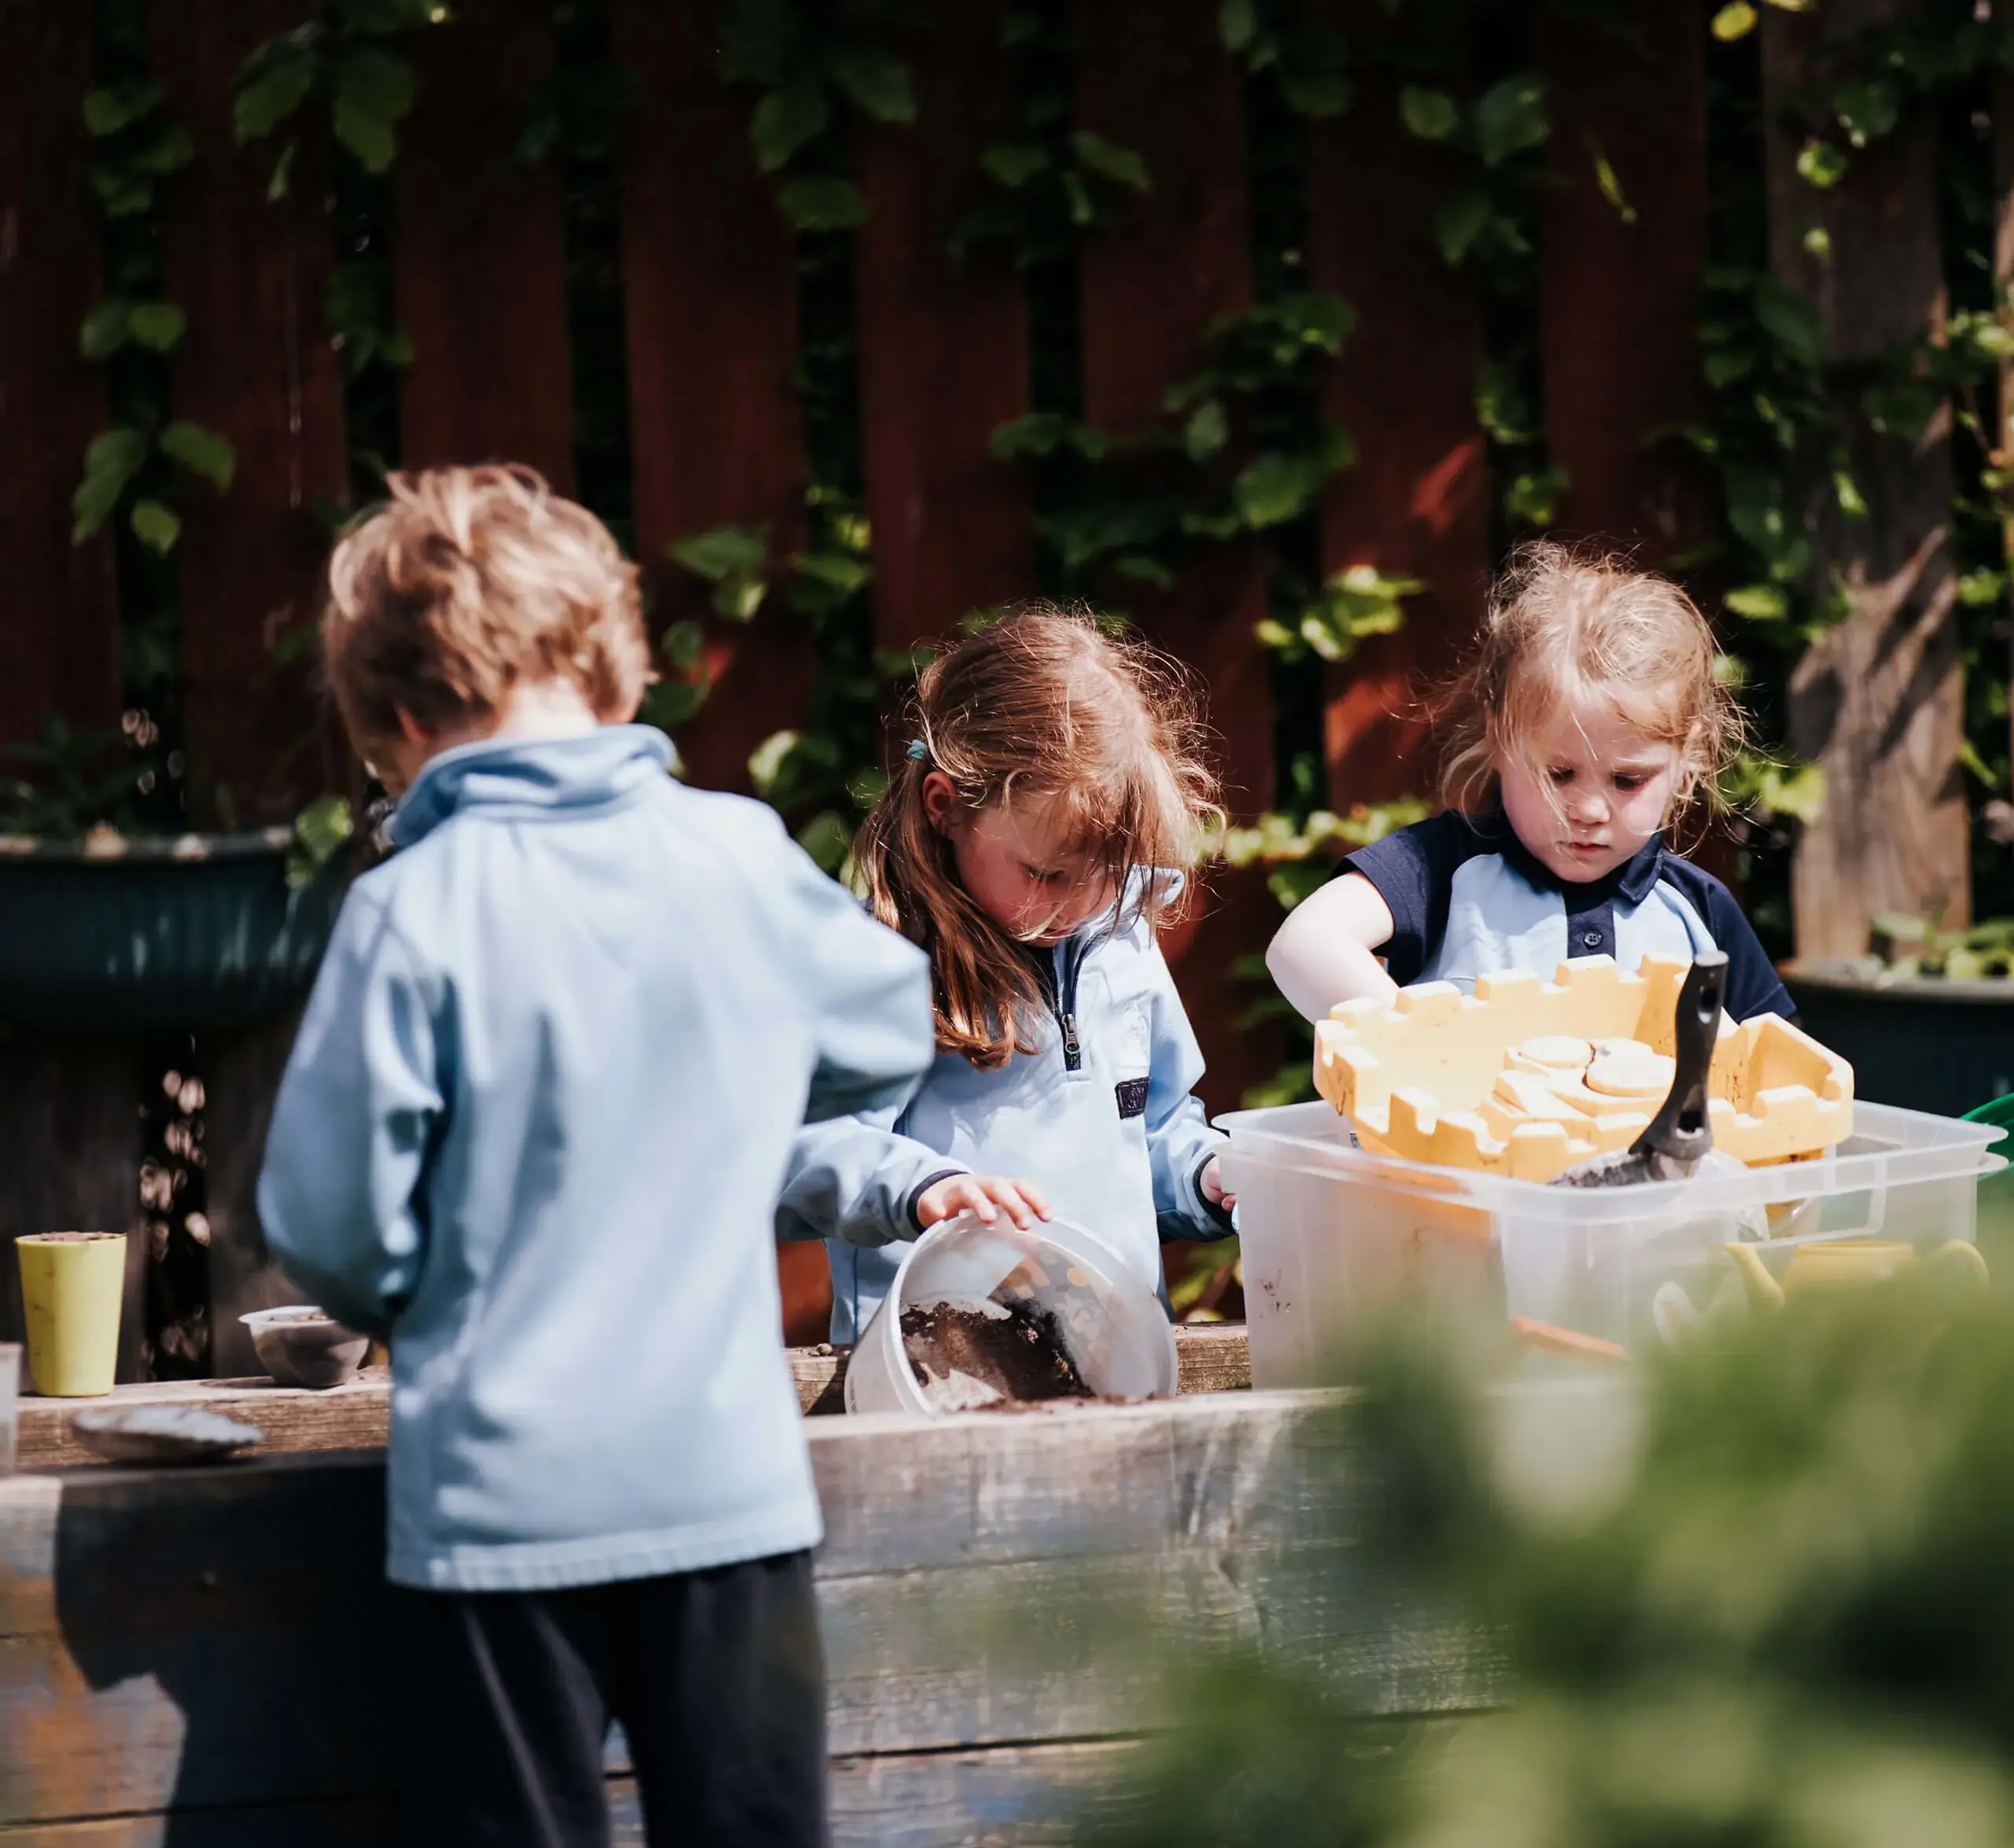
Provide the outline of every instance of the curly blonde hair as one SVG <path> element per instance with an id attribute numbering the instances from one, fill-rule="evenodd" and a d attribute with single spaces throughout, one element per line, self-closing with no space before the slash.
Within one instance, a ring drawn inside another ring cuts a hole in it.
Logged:
<path id="1" fill-rule="evenodd" d="M 389 476 L 389 500 L 348 527 L 330 558 L 321 638 L 329 682 L 353 745 L 365 759 L 401 736 L 400 712 L 431 734 L 494 716 L 521 683 L 563 677 L 572 681 L 603 721 L 630 717 L 651 679 L 636 568 L 592 514 L 554 492 L 538 472 L 520 464 L 438 468 Z"/>
<path id="2" fill-rule="evenodd" d="M 1441 799 L 1449 806 L 1473 813 L 1488 808 L 1499 795 L 1498 767 L 1507 758 L 1528 757 L 1558 712 L 1592 699 L 1605 703 L 1647 736 L 1674 748 L 1679 758 L 1668 821 L 1695 805 L 1720 806 L 1719 776 L 1743 743 L 1747 727 L 1740 708 L 1717 674 L 1717 651 L 1710 624 L 1680 586 L 1612 554 L 1539 540 L 1521 548 L 1493 588 L 1474 659 L 1433 703 L 1431 716 L 1442 744 Z"/>
<path id="3" fill-rule="evenodd" d="M 940 653 L 922 673 L 908 719 L 916 751 L 897 756 L 886 794 L 861 827 L 854 858 L 874 914 L 928 950 L 931 960 L 938 1043 L 982 1069 L 996 1069 L 1028 1043 L 1042 1005 L 1036 976 L 1020 946 L 968 896 L 959 879 L 951 843 L 929 817 L 922 786 L 932 769 L 948 776 L 967 815 L 1024 799 L 1056 802 L 1075 842 L 1094 854 L 1112 890 L 1129 902 L 1126 919 L 1159 931 L 1178 906 L 1175 883 L 1155 874 L 1194 867 L 1222 817 L 1215 778 L 1204 761 L 1201 692 L 1186 668 L 1141 643 L 1105 633 L 1090 613 L 1037 603 L 1023 607 Z"/>

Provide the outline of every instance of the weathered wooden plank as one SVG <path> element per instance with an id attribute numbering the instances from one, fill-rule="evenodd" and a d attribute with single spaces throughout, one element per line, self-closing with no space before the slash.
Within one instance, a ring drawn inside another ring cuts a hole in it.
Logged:
<path id="1" fill-rule="evenodd" d="M 261 1455 L 383 1448 L 387 1438 L 390 1380 L 384 1369 L 370 1368 L 348 1386 L 319 1392 L 280 1387 L 261 1376 L 156 1382 L 120 1388 L 110 1404 L 184 1404 L 208 1407 L 256 1423 L 265 1433 Z M 1243 1392 L 1251 1385 L 1249 1351 L 1242 1325 L 1179 1326 L 1175 1331 L 1182 1393 Z M 24 1470 L 48 1470 L 90 1465 L 99 1460 L 71 1432 L 76 1413 L 109 1402 L 57 1400 L 29 1396 L 20 1403 L 20 1459 Z M 850 1349 L 793 1348 L 788 1356 L 802 1408 L 810 1416 L 843 1414 L 844 1379 Z"/>
<path id="2" fill-rule="evenodd" d="M 1196 371 L 1212 323 L 1252 303 L 1241 79 L 1218 38 L 1215 7 L 1206 0 L 1105 0 L 1075 8 L 1078 47 L 1077 116 L 1083 126 L 1145 157 L 1155 190 L 1083 246 L 1079 265 L 1085 415 L 1095 426 L 1131 433 L 1160 417 L 1165 389 Z M 1128 585 L 1125 596 L 1149 636 L 1193 666 L 1208 685 L 1210 721 L 1219 738 L 1229 808 L 1246 818 L 1272 806 L 1274 764 L 1268 666 L 1253 631 L 1266 612 L 1263 563 L 1255 546 L 1223 545 L 1190 565 L 1171 594 Z M 1278 1050 L 1267 1032 L 1241 1033 L 1236 1024 L 1248 1001 L 1231 972 L 1238 957 L 1260 950 L 1278 920 L 1259 873 L 1219 869 L 1210 882 L 1208 910 L 1166 946 L 1209 1068 L 1201 1090 L 1213 1109 L 1234 1107 L 1247 1087 L 1277 1069 Z"/>
<path id="3" fill-rule="evenodd" d="M 1486 1663 L 1402 1607 L 1388 1584 L 1348 1570 L 1363 1503 L 1320 1396 L 1246 1395 L 1046 1417 L 822 1421 L 810 1428 L 812 1455 L 832 1535 L 818 1565 L 837 1750 L 963 1749 L 987 1741 L 1053 1739 L 1146 1724 L 1165 1669 L 1153 1652 L 1127 1650 L 1124 1606 L 1147 1614 L 1131 1631 L 1167 1646 L 1275 1638 L 1311 1669 L 1339 1671 L 1417 1710 L 1471 1705 L 1487 1692 Z M 374 1459 L 290 1458 L 233 1469 L 20 1477 L 0 1484 L 0 1824 L 371 1795 L 385 1778 L 385 1677 L 396 1680 L 402 1625 L 380 1575 L 382 1474 Z"/>
<path id="4" fill-rule="evenodd" d="M 999 46 L 1005 0 L 979 0 L 947 11 L 911 52 L 920 101 L 913 126 L 872 125 L 858 138 L 860 176 L 869 213 L 854 242 L 866 500 L 875 541 L 874 622 L 879 645 L 893 650 L 951 632 L 965 613 L 1027 596 L 1036 587 L 1032 495 L 1027 474 L 994 462 L 987 448 L 992 430 L 1029 409 L 1026 302 L 1009 254 L 996 244 L 960 264 L 950 254 L 949 239 L 973 201 L 979 154 L 1014 127 L 1011 68 Z"/>
<path id="5" fill-rule="evenodd" d="M 983 1842 L 990 1848 L 1027 1848 L 1079 1839 L 1084 1825 L 1121 1815 L 1131 1798 L 1125 1776 L 1138 1748 L 1130 1740 L 1094 1740 L 962 1752 L 835 1758 L 832 1765 L 828 1791 L 833 1848 L 944 1848 L 944 1844 Z M 5 1848 L 375 1848 L 394 1828 L 394 1811 L 389 1802 L 343 1802 L 150 1814 L 0 1829 Z M 640 1848 L 645 1838 L 634 1780 L 620 1776 L 610 1780 L 614 1848 Z"/>
<path id="6" fill-rule="evenodd" d="M 253 0 L 242 6 L 152 9 L 152 53 L 172 112 L 194 138 L 197 159 L 166 191 L 162 246 L 169 294 L 187 312 L 188 330 L 174 358 L 172 392 L 175 415 L 220 432 L 234 445 L 237 469 L 227 493 L 193 481 L 179 499 L 184 521 L 178 558 L 183 699 L 191 787 L 205 818 L 226 827 L 290 821 L 308 797 L 345 786 L 347 761 L 311 681 L 312 651 L 297 649 L 290 666 L 281 646 L 311 623 L 326 547 L 318 503 L 344 496 L 347 474 L 340 374 L 323 316 L 333 254 L 316 146 L 304 141 L 288 198 L 267 201 L 271 149 L 237 147 L 232 122 L 232 81 L 242 61 L 268 36 L 313 15 L 302 0 Z"/>
<path id="7" fill-rule="evenodd" d="M 116 1378 L 131 1382 L 145 1378 L 146 1231 L 138 1197 L 142 1138 L 138 1109 L 141 1081 L 135 1047 L 129 1042 L 107 1037 L 47 1035 L 23 1031 L 0 1039 L 0 1341 L 24 1340 L 19 1269 L 13 1239 L 27 1234 L 63 1230 L 121 1230 L 129 1236 Z"/>
<path id="8" fill-rule="evenodd" d="M 400 418 L 402 459 L 409 467 L 507 459 L 533 465 L 561 492 L 570 492 L 575 476 L 561 180 L 551 160 L 527 168 L 512 157 L 532 95 L 553 64 L 550 8 L 537 0 L 464 0 L 448 24 L 422 34 L 413 51 L 420 90 L 393 168 L 395 298 L 400 324 L 413 344 L 415 361 L 401 374 Z"/>
<path id="9" fill-rule="evenodd" d="M 659 622 L 696 618 L 706 625 L 704 664 L 715 685 L 709 703 L 677 732 L 688 779 L 703 786 L 747 791 L 749 755 L 768 735 L 802 722 L 813 691 L 817 663 L 805 624 L 774 599 L 747 625 L 712 616 L 706 585 L 666 559 L 671 542 L 725 525 L 765 527 L 779 557 L 802 543 L 805 475 L 800 413 L 791 379 L 799 348 L 798 284 L 793 237 L 753 158 L 747 132 L 750 95 L 725 88 L 716 70 L 711 5 L 663 6 L 660 0 L 612 0 L 610 24 L 618 57 L 638 75 L 640 94 L 627 123 L 622 175 L 622 237 L 636 537 Z"/>
<path id="10" fill-rule="evenodd" d="M 1365 563 L 1425 587 L 1406 603 L 1404 628 L 1393 636 L 1370 638 L 1330 673 L 1324 728 L 1328 784 L 1336 807 L 1432 792 L 1423 694 L 1444 674 L 1481 618 L 1490 562 L 1486 444 L 1475 414 L 1475 393 L 1485 356 L 1481 320 L 1473 282 L 1447 267 L 1433 237 L 1433 210 L 1459 170 L 1454 156 L 1410 135 L 1399 117 L 1396 90 L 1379 85 L 1339 120 L 1311 122 L 1308 135 L 1308 263 L 1311 285 L 1352 302 L 1357 325 L 1323 385 L 1322 409 L 1356 439 L 1358 462 L 1329 485 L 1321 511 L 1322 566 L 1329 574 Z M 1322 0 L 1322 15 L 1368 48 L 1393 25 L 1376 0 Z"/>
<path id="11" fill-rule="evenodd" d="M 92 13 L 65 0 L 0 6 L 0 745 L 36 736 L 47 717 L 58 714 L 89 731 L 116 724 L 120 676 L 111 549 L 103 538 L 74 548 L 69 500 L 88 442 L 108 421 L 102 375 L 78 353 L 78 328 L 101 290 L 101 253 L 96 212 L 88 183 L 89 149 L 78 100 L 92 85 Z"/>
<path id="12" fill-rule="evenodd" d="M 1697 543 L 1703 535 L 1707 485 L 1680 444 L 1649 442 L 1654 433 L 1697 421 L 1706 400 L 1693 330 L 1699 275 L 1710 256 L 1705 56 L 1708 37 L 1697 6 L 1663 5 L 1629 9 L 1626 35 L 1546 9 L 1537 21 L 1537 54 L 1557 128 L 1547 146 L 1548 186 L 1540 192 L 1538 265 L 1545 431 L 1549 458 L 1569 475 L 1559 529 L 1634 549 L 1648 565 Z M 1625 205 L 1606 198 L 1594 164 L 1608 160 Z"/>
<path id="13" fill-rule="evenodd" d="M 1824 495 L 1816 525 L 1812 589 L 1822 596 L 1837 582 L 1852 613 L 1811 646 L 1792 677 L 1789 745 L 1824 769 L 1829 794 L 1824 813 L 1801 829 L 1791 880 L 1798 952 L 1811 957 L 1856 957 L 1867 948 L 1872 913 L 1883 909 L 1963 924 L 1971 911 L 1968 822 L 1960 754 L 1964 737 L 1962 667 L 1949 535 L 1952 491 L 1949 409 L 1941 408 L 1913 443 L 1872 435 L 1854 405 L 1849 462 L 1868 515 L 1849 518 Z M 1796 172 L 1802 132 L 1782 117 L 1811 81 L 1827 45 L 1924 15 L 1919 0 L 1841 0 L 1806 17 L 1763 9 L 1772 270 L 1816 301 L 1825 323 L 1829 359 L 1865 361 L 1942 326 L 1946 301 L 1938 223 L 1938 123 L 1932 111 L 1911 111 L 1894 132 L 1851 154 L 1846 178 L 1830 190 L 1813 189 Z M 1831 254 L 1818 262 L 1804 245 L 1810 229 L 1826 233 Z"/>

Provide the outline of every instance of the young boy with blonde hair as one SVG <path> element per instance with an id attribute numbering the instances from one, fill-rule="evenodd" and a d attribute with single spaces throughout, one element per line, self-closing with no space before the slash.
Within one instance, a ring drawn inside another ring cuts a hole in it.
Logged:
<path id="1" fill-rule="evenodd" d="M 606 1841 L 602 1753 L 611 1717 L 626 1729 L 652 1842 L 812 1846 L 824 1839 L 822 1673 L 808 1560 L 821 1519 L 781 1337 L 771 1215 L 800 1123 L 898 1099 L 934 1052 L 926 961 L 818 872 L 758 803 L 685 789 L 669 776 L 667 740 L 631 719 L 649 676 L 634 570 L 599 522 L 524 468 L 489 467 L 393 477 L 389 503 L 352 526 L 332 558 L 323 638 L 330 681 L 352 741 L 396 795 L 392 860 L 359 880 L 340 918 L 277 1102 L 258 1198 L 267 1238 L 291 1276 L 342 1322 L 389 1337 L 394 1376 L 389 1470 L 389 1577 L 418 1592 L 429 1763 L 408 1812 L 417 1840 L 477 1843 Z"/>

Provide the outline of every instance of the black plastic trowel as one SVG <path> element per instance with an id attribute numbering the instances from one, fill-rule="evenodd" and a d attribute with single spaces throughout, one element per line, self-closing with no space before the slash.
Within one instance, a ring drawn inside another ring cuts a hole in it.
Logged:
<path id="1" fill-rule="evenodd" d="M 1684 979 L 1676 1001 L 1675 1019 L 1675 1076 L 1669 1092 L 1656 1116 L 1629 1149 L 1603 1153 L 1564 1171 L 1551 1185 L 1604 1188 L 1689 1178 L 1713 1146 L 1708 1107 L 1708 1081 L 1718 1032 L 1728 965 L 1726 953 L 1716 951 L 1697 955 Z"/>

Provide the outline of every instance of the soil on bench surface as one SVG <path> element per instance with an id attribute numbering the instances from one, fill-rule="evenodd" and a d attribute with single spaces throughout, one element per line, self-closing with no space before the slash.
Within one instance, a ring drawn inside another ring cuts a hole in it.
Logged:
<path id="1" fill-rule="evenodd" d="M 941 1302 L 904 1310 L 900 1323 L 911 1370 L 932 1409 L 945 1411 L 979 1410 L 1005 1404 L 1093 1398 L 1058 1336 L 1053 1316 L 1044 1311 L 987 1302 L 985 1305 Z"/>

